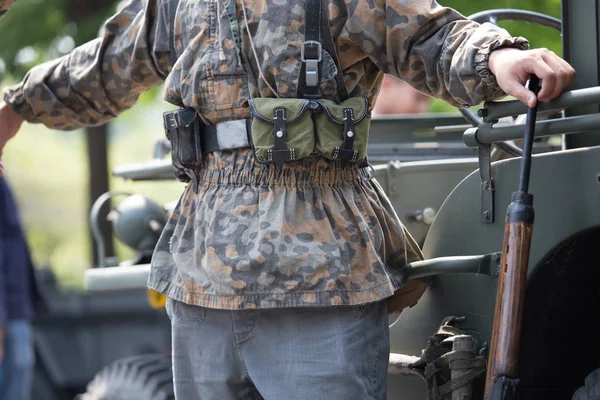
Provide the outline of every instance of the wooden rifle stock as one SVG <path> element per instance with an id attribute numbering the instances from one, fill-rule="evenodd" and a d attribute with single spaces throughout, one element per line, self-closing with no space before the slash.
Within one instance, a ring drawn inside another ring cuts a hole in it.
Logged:
<path id="1" fill-rule="evenodd" d="M 528 193 L 532 150 L 537 112 L 537 106 L 528 109 L 518 192 L 513 192 L 512 201 L 507 210 L 501 263 L 497 291 L 491 343 L 487 368 L 484 400 L 502 400 L 515 399 L 519 381 L 517 376 L 519 351 L 529 258 L 534 220 L 533 196 Z M 529 81 L 529 87 L 537 96 L 540 80 L 532 75 Z"/>
<path id="2" fill-rule="evenodd" d="M 505 228 L 503 252 L 501 262 L 491 343 L 486 377 L 485 400 L 504 399 L 507 382 L 499 378 L 517 379 L 518 361 L 523 309 L 527 280 L 527 274 L 534 215 L 532 204 L 532 196 L 521 192 L 515 192 L 513 196 L 513 201 L 508 209 Z"/>

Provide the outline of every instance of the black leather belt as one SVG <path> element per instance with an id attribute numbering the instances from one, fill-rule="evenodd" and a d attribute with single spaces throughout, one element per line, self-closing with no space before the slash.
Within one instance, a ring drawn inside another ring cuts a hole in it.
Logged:
<path id="1" fill-rule="evenodd" d="M 199 141 L 201 153 L 223 150 L 227 150 L 239 148 L 247 148 L 251 147 L 250 135 L 251 127 L 251 119 L 240 119 L 220 122 L 215 125 L 205 125 L 197 117 L 194 109 L 188 108 L 165 113 L 163 114 L 164 126 L 167 137 L 171 140 L 171 134 L 178 130 L 185 130 L 188 136 L 194 136 L 189 139 Z"/>

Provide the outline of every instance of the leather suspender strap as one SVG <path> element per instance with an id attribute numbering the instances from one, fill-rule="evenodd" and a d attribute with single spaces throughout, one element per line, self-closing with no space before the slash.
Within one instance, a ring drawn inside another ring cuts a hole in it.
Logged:
<path id="1" fill-rule="evenodd" d="M 319 41 L 320 33 L 320 19 L 321 6 L 322 0 L 307 0 L 306 5 L 306 13 L 305 36 L 305 41 Z"/>
<path id="2" fill-rule="evenodd" d="M 321 29 L 323 46 L 331 55 L 336 66 L 337 72 L 335 78 L 337 85 L 337 90 L 343 101 L 348 99 L 349 97 L 343 77 L 342 69 L 341 69 L 338 58 L 329 21 L 327 6 L 327 2 L 323 0 L 321 2 Z"/>
<path id="3" fill-rule="evenodd" d="M 172 68 L 178 59 L 175 48 L 175 20 L 177 8 L 178 8 L 179 0 L 169 0 L 167 3 L 168 10 L 169 24 L 169 49 L 168 58 L 169 66 Z"/>
<path id="4" fill-rule="evenodd" d="M 322 59 L 322 46 L 320 42 L 320 26 L 321 0 L 307 0 L 306 7 L 305 40 L 301 45 L 301 59 L 302 63 L 299 86 L 299 97 L 314 98 L 320 98 L 319 77 L 319 64 Z"/>
<path id="5" fill-rule="evenodd" d="M 346 89 L 334 44 L 332 33 L 330 28 L 326 0 L 307 0 L 306 7 L 305 40 L 302 45 L 301 50 L 301 58 L 302 64 L 298 88 L 298 97 L 313 98 L 321 98 L 319 83 L 319 64 L 322 60 L 322 49 L 325 48 L 333 59 L 338 71 L 335 77 L 339 94 L 344 100 L 348 98 L 348 94 Z"/>

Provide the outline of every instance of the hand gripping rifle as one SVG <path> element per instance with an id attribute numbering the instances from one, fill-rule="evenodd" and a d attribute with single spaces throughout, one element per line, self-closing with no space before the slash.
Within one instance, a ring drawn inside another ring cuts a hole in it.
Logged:
<path id="1" fill-rule="evenodd" d="M 512 193 L 512 201 L 507 210 L 501 264 L 498 285 L 492 335 L 485 387 L 485 400 L 511 400 L 517 398 L 517 387 L 520 381 L 517 377 L 519 349 L 529 256 L 534 219 L 533 196 L 528 191 L 537 108 L 537 101 L 536 106 L 528 109 L 518 191 Z M 528 88 L 537 96 L 540 82 L 538 77 L 531 75 Z"/>

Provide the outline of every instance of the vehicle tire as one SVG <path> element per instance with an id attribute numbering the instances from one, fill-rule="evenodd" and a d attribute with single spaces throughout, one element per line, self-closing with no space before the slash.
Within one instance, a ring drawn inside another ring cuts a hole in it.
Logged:
<path id="1" fill-rule="evenodd" d="M 585 385 L 579 388 L 573 395 L 572 400 L 595 400 L 600 399 L 600 369 L 596 369 L 588 375 L 585 379 Z"/>
<path id="2" fill-rule="evenodd" d="M 77 399 L 84 400 L 171 400 L 175 399 L 172 378 L 172 366 L 170 357 L 160 354 L 150 354 L 130 357 L 118 360 L 101 370 L 88 385 L 86 393 L 79 395 Z"/>

